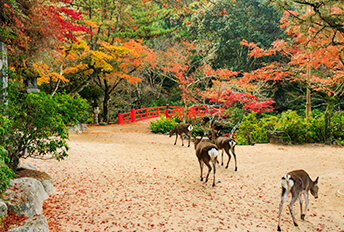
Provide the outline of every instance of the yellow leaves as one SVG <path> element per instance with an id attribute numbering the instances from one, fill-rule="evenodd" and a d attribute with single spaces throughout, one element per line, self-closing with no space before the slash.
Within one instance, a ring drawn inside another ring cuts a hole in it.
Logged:
<path id="1" fill-rule="evenodd" d="M 63 76 L 55 72 L 50 72 L 49 67 L 48 65 L 44 64 L 41 62 L 37 62 L 33 64 L 34 71 L 39 75 L 39 78 L 37 80 L 38 84 L 47 83 L 51 81 L 56 81 L 60 80 L 63 82 L 68 82 L 68 79 L 67 79 Z"/>
<path id="2" fill-rule="evenodd" d="M 34 70 L 41 76 L 43 76 L 47 74 L 48 72 L 49 74 L 49 69 L 48 65 L 44 64 L 41 62 L 37 62 L 33 64 Z"/>
<path id="3" fill-rule="evenodd" d="M 90 69 L 85 71 L 82 73 L 86 76 L 92 75 L 91 74 L 95 71 L 92 69 Z"/>
<path id="4" fill-rule="evenodd" d="M 82 71 L 82 70 L 86 70 L 88 67 L 88 65 L 86 64 L 77 64 L 77 65 L 70 67 L 68 67 L 64 69 L 64 73 L 68 74 L 72 73 L 76 73 Z"/>
<path id="5" fill-rule="evenodd" d="M 95 68 L 102 68 L 102 71 L 112 71 L 113 69 L 112 65 L 107 62 L 107 61 L 112 59 L 112 56 L 103 52 L 99 51 L 93 51 L 92 54 L 92 62 Z"/>

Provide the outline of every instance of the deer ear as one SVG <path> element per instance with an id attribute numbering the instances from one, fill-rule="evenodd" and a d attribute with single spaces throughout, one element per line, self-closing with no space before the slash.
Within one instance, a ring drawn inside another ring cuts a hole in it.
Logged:
<path id="1" fill-rule="evenodd" d="M 319 178 L 318 176 L 314 182 L 317 184 L 319 179 Z"/>

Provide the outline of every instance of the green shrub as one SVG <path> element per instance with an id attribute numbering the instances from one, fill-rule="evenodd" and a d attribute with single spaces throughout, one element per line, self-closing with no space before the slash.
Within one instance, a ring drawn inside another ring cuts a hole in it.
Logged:
<path id="1" fill-rule="evenodd" d="M 178 123 L 176 118 L 174 117 L 173 117 L 170 119 L 169 119 L 162 115 L 160 115 L 160 119 L 158 119 L 155 121 L 150 122 L 150 129 L 155 133 L 167 133 L 175 127 Z"/>
<path id="2" fill-rule="evenodd" d="M 0 194 L 1 194 L 9 187 L 10 179 L 13 178 L 14 173 L 5 163 L 5 162 L 8 158 L 8 153 L 4 148 L 4 147 L 0 145 Z M 6 128 L 7 120 L 4 116 L 0 115 L 0 135 L 1 137 L 6 136 Z"/>
<path id="3" fill-rule="evenodd" d="M 56 94 L 53 98 L 55 101 L 57 105 L 57 110 L 58 112 L 62 117 L 63 122 L 67 125 L 69 125 L 73 126 L 77 123 L 84 123 L 88 121 L 91 116 L 88 112 L 89 106 L 86 99 L 81 98 L 77 93 L 74 98 L 69 94 Z"/>
<path id="4" fill-rule="evenodd" d="M 332 131 L 332 140 L 337 141 L 339 144 L 344 145 L 344 112 L 336 112 L 338 113 L 334 113 L 334 114 L 331 121 Z"/>
<path id="5" fill-rule="evenodd" d="M 255 113 L 246 115 L 236 133 L 236 143 L 243 145 L 252 144 L 253 142 L 262 143 L 268 142 L 266 131 L 281 131 L 285 132 L 288 139 L 292 144 L 317 143 L 323 143 L 325 140 L 325 134 L 324 130 L 325 124 L 324 114 L 320 112 L 315 112 L 308 118 L 304 118 L 298 115 L 296 111 L 289 110 L 284 112 L 278 117 L 274 116 L 260 115 L 260 116 Z M 344 112 L 339 113 L 334 113 L 334 114 L 331 120 L 332 134 L 332 141 L 336 141 L 340 144 L 344 145 Z"/>
<path id="6" fill-rule="evenodd" d="M 273 130 L 274 126 L 275 126 L 278 119 L 276 116 L 270 116 L 264 117 L 260 119 L 257 113 L 254 112 L 252 113 L 244 116 L 243 120 L 240 125 L 235 136 L 236 141 L 238 144 L 245 145 L 250 145 L 254 143 L 266 143 L 268 142 L 267 131 L 272 130 Z"/>

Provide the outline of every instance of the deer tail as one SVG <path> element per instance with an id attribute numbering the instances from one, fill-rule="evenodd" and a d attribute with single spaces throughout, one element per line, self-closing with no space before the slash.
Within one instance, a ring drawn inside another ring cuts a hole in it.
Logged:
<path id="1" fill-rule="evenodd" d="M 230 140 L 229 143 L 230 147 L 234 147 L 236 144 L 237 143 L 233 140 Z"/>
<path id="2" fill-rule="evenodd" d="M 193 129 L 193 126 L 191 125 L 189 125 L 187 129 L 190 131 L 194 130 Z"/>
<path id="3" fill-rule="evenodd" d="M 287 174 L 283 177 L 282 177 L 281 181 L 282 191 L 282 197 L 286 192 L 289 193 L 291 189 L 294 185 L 294 181 L 289 174 Z"/>
<path id="4" fill-rule="evenodd" d="M 213 148 L 209 150 L 208 153 L 211 159 L 211 160 L 215 160 L 219 153 L 217 149 L 215 148 Z"/>

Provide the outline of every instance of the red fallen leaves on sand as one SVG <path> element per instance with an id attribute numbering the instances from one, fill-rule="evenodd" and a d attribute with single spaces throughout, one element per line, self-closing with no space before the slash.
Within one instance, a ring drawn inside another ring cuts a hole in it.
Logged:
<path id="1" fill-rule="evenodd" d="M 48 200 L 43 202 L 43 210 L 42 214 L 45 215 L 46 218 L 48 222 L 50 232 L 51 231 L 62 231 L 62 230 L 61 226 L 56 217 L 59 215 L 63 215 L 64 213 L 64 207 L 67 207 L 68 204 L 64 204 L 66 203 L 61 201 L 63 200 L 59 197 L 55 195 L 52 195 Z"/>
<path id="2" fill-rule="evenodd" d="M 25 216 L 19 216 L 13 212 L 9 207 L 8 209 L 8 215 L 0 222 L 3 224 L 3 228 L 0 228 L 0 232 L 3 232 L 8 231 L 9 227 L 13 225 L 20 226 L 22 226 L 23 225 L 25 220 L 29 218 Z"/>

